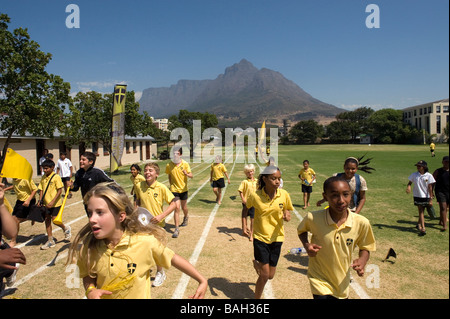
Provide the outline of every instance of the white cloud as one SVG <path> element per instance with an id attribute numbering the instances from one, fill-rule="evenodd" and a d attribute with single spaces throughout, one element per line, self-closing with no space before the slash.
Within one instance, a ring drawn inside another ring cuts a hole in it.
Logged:
<path id="1" fill-rule="evenodd" d="M 135 101 L 137 102 L 141 99 L 143 92 L 141 91 L 136 91 L 135 94 Z"/>

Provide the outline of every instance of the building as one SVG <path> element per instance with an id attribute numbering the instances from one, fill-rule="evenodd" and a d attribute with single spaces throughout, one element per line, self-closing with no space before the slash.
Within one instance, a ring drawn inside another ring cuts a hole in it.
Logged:
<path id="1" fill-rule="evenodd" d="M 163 131 L 169 131 L 168 127 L 169 123 L 168 119 L 154 119 L 152 116 L 151 118 L 152 120 L 154 125 L 159 129 Z"/>
<path id="2" fill-rule="evenodd" d="M 446 138 L 444 133 L 444 129 L 449 121 L 449 99 L 436 101 L 403 109 L 403 121 L 420 130 L 424 130 L 431 135 L 436 134 L 435 142 L 444 142 Z"/>
<path id="3" fill-rule="evenodd" d="M 60 152 L 67 151 L 67 157 L 72 161 L 74 173 L 79 167 L 79 159 L 81 154 L 86 151 L 91 151 L 97 155 L 95 166 L 104 169 L 109 169 L 110 165 L 110 156 L 108 151 L 100 143 L 93 143 L 91 147 L 87 147 L 83 144 L 70 148 L 66 144 L 64 138 L 55 134 L 55 138 L 35 137 L 30 135 L 22 136 L 13 136 L 10 142 L 9 147 L 22 156 L 27 159 L 29 163 L 33 166 L 33 178 L 37 178 L 39 173 L 39 160 L 42 156 L 44 149 L 48 149 L 49 153 L 53 154 L 55 163 L 58 160 Z M 126 136 L 125 139 L 123 154 L 121 160 L 123 166 L 124 166 L 156 159 L 157 155 L 157 145 L 154 138 L 150 136 L 144 136 L 132 137 Z M 2 134 L 0 137 L 0 149 L 1 151 L 7 138 Z"/>

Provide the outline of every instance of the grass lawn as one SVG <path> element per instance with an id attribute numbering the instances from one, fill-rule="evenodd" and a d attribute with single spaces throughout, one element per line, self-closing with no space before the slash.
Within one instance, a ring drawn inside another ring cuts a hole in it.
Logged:
<path id="1" fill-rule="evenodd" d="M 440 166 L 442 157 L 448 154 L 448 145 L 437 146 L 436 158 L 431 158 L 428 146 L 380 145 L 341 145 L 283 146 L 279 145 L 278 163 L 281 170 L 285 188 L 290 194 L 299 217 L 305 215 L 300 183 L 297 176 L 304 160 L 308 159 L 318 178 L 311 197 L 311 211 L 316 209 L 315 204 L 321 197 L 323 181 L 334 173 L 342 171 L 345 158 L 349 156 L 357 157 L 366 154 L 373 159 L 370 165 L 377 170 L 372 174 L 361 173 L 368 183 L 367 200 L 362 212 L 371 222 L 377 242 L 377 251 L 373 253 L 369 262 L 371 268 L 366 277 L 354 279 L 372 299 L 388 298 L 399 299 L 431 298 L 438 299 L 449 298 L 449 232 L 441 232 L 437 220 L 431 220 L 426 216 L 427 235 L 420 238 L 415 227 L 418 217 L 417 209 L 413 204 L 412 194 L 406 194 L 405 190 L 409 175 L 416 170 L 414 164 L 421 159 L 428 162 L 431 173 Z M 205 298 L 243 299 L 252 298 L 257 277 L 252 266 L 253 251 L 251 242 L 241 235 L 241 205 L 237 190 L 244 177 L 243 164 L 230 161 L 225 165 L 231 175 L 231 184 L 227 185 L 221 206 L 215 210 L 214 196 L 209 184 L 209 165 L 205 163 L 190 164 L 195 177 L 189 182 L 191 199 L 188 205 L 191 218 L 188 227 L 182 228 L 179 239 L 172 239 L 173 221 L 169 216 L 168 225 L 169 247 L 189 261 L 200 244 L 200 252 L 196 261 L 196 267 L 209 281 L 209 290 Z M 55 248 L 45 251 L 39 250 L 39 246 L 46 241 L 44 224 L 22 223 L 18 239 L 19 247 L 27 256 L 27 264 L 20 267 L 17 277 L 18 282 L 4 298 L 81 298 L 85 294 L 74 278 L 74 272 L 64 265 L 69 243 L 63 240 L 63 233 L 54 225 L 54 235 L 59 242 Z M 271 284 L 271 295 L 277 299 L 312 298 L 306 276 L 308 257 L 287 255 L 287 249 L 302 246 L 295 232 L 300 220 L 295 213 L 290 223 L 285 223 L 286 237 L 276 275 Z M 63 218 L 64 222 L 71 225 L 74 236 L 87 221 L 79 193 L 74 193 L 74 197 L 68 201 Z M 171 298 L 179 285 L 181 274 L 177 269 L 169 269 L 167 279 L 163 286 L 152 289 L 152 298 Z M 118 174 L 111 176 L 130 192 L 129 167 L 123 167 Z M 395 263 L 382 262 L 390 248 L 394 249 L 398 256 Z M 195 291 L 196 283 L 191 279 L 182 295 L 185 299 Z M 166 161 L 160 161 L 161 173 L 159 180 L 167 185 L 167 177 L 164 173 Z M 10 203 L 15 203 L 15 194 L 7 194 Z M 355 299 L 361 297 L 352 289 L 350 298 Z M 371 280 L 376 277 L 380 280 L 377 287 Z M 202 243 L 202 234 L 206 236 Z"/>

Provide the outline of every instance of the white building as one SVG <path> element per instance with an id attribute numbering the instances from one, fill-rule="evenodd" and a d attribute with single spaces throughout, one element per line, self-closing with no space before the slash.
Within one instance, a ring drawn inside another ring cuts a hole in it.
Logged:
<path id="1" fill-rule="evenodd" d="M 436 141 L 441 142 L 445 141 L 444 129 L 449 121 L 449 99 L 436 101 L 403 109 L 403 121 L 415 127 L 420 130 L 424 130 L 430 134 L 436 134 L 437 136 Z"/>

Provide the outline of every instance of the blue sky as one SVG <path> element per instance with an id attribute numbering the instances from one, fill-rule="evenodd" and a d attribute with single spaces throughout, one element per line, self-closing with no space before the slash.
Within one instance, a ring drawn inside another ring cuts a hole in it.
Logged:
<path id="1" fill-rule="evenodd" d="M 361 106 L 369 106 L 375 109 L 386 108 L 403 108 L 449 97 L 449 0 L 263 0 L 133 0 L 127 1 L 101 0 L 0 0 L 0 12 L 8 14 L 11 19 L 10 30 L 19 27 L 27 28 L 31 38 L 39 43 L 42 50 L 54 56 L 47 69 L 71 84 L 72 92 L 93 90 L 104 93 L 112 92 L 114 83 L 125 83 L 139 95 L 146 87 L 167 87 L 182 79 L 214 79 L 229 66 L 245 58 L 259 68 L 268 68 L 279 72 L 316 98 L 339 107 L 351 109 Z M 67 28 L 65 23 L 68 15 L 65 7 L 70 4 L 78 5 L 80 12 L 80 28 Z M 370 14 L 365 11 L 368 4 L 376 4 L 380 10 L 380 28 L 366 28 L 366 19 Z"/>

